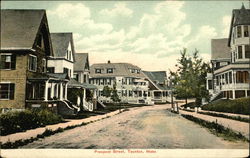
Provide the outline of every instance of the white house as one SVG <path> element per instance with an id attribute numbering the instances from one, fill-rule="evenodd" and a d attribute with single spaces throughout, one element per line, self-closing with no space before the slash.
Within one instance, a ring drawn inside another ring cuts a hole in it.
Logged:
<path id="1" fill-rule="evenodd" d="M 143 71 L 143 72 L 146 77 L 146 78 L 149 82 L 149 89 L 151 98 L 154 103 L 162 103 L 171 102 L 171 99 L 169 95 L 171 90 L 169 88 L 167 85 L 167 76 L 166 71 Z"/>
<path id="2" fill-rule="evenodd" d="M 212 96 L 211 100 L 221 97 L 226 98 L 231 98 L 233 99 L 242 97 L 246 97 L 250 96 L 250 89 L 249 85 L 250 81 L 250 41 L 249 37 L 250 25 L 250 9 L 246 9 L 243 4 L 242 9 L 233 9 L 232 16 L 229 37 L 227 43 L 224 42 L 221 47 L 224 47 L 222 51 L 215 52 L 218 54 L 221 53 L 224 58 L 224 61 L 220 60 L 219 65 L 213 67 L 213 73 L 207 74 L 207 88 L 210 92 Z M 212 51 L 213 49 L 213 40 L 212 42 Z M 228 51 L 226 47 L 229 47 L 229 51 Z M 212 58 L 212 63 L 214 63 L 213 60 Z"/>
<path id="3" fill-rule="evenodd" d="M 74 71 L 73 76 L 74 80 L 73 78 L 69 83 L 69 87 L 73 87 L 72 88 L 76 87 L 81 88 L 83 92 L 83 96 L 81 97 L 79 97 L 79 104 L 82 104 L 84 109 L 85 110 L 92 111 L 96 109 L 97 109 L 97 88 L 95 85 L 91 84 L 89 84 L 89 77 L 90 69 L 89 62 L 88 53 L 76 53 L 75 56 Z M 103 104 L 100 105 L 104 106 Z"/>
<path id="4" fill-rule="evenodd" d="M 107 86 L 111 88 L 115 85 L 119 96 L 121 100 L 121 102 L 127 103 L 138 104 L 152 104 L 151 98 L 149 95 L 149 87 L 148 89 L 149 82 L 146 78 L 144 74 L 142 73 L 141 68 L 138 67 L 132 64 L 126 63 L 111 63 L 109 60 L 108 63 L 93 64 L 90 68 L 90 83 L 96 85 L 98 89 L 97 96 L 98 94 L 99 100 L 100 100 L 104 102 L 111 102 L 111 99 L 103 96 L 103 89 L 106 85 Z"/>
<path id="5" fill-rule="evenodd" d="M 72 33 L 51 33 L 51 39 L 53 48 L 54 56 L 50 58 L 49 59 L 47 65 L 48 69 L 47 67 L 48 72 L 53 73 L 67 73 L 71 79 L 72 77 L 73 79 L 73 70 L 75 59 L 74 55 L 75 53 L 74 45 L 73 41 L 73 37 Z"/>

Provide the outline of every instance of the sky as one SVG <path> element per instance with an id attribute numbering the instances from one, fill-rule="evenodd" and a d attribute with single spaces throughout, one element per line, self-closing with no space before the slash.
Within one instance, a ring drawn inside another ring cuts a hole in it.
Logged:
<path id="1" fill-rule="evenodd" d="M 90 64 L 99 63 L 104 63 L 109 60 L 113 63 L 121 63 L 126 62 L 131 63 L 140 67 L 144 70 L 153 71 L 161 71 L 176 70 L 177 59 L 180 58 L 180 51 L 185 47 L 191 55 L 195 49 L 199 49 L 199 55 L 206 61 L 210 61 L 211 45 L 211 39 L 218 38 L 228 38 L 232 10 L 241 8 L 243 2 L 246 8 L 249 8 L 249 1 L 191 1 L 187 1 L 1 1 L 1 9 L 46 9 L 50 32 L 73 32 L 75 48 L 77 53 L 89 53 Z"/>

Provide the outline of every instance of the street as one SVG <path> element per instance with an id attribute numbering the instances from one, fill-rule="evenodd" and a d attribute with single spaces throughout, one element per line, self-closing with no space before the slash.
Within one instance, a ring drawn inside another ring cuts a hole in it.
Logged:
<path id="1" fill-rule="evenodd" d="M 130 148 L 153 149 L 173 149 L 177 148 L 186 149 L 191 149 L 198 148 L 203 149 L 210 148 L 223 149 L 227 148 L 234 149 L 248 149 L 249 146 L 247 142 L 232 142 L 224 140 L 212 134 L 206 129 L 176 114 L 174 114 L 166 110 L 171 105 L 166 104 L 164 105 L 157 105 L 134 108 L 117 115 L 83 126 L 68 130 L 34 142 L 22 147 L 23 148 L 65 148 L 88 149 L 126 149 Z"/>

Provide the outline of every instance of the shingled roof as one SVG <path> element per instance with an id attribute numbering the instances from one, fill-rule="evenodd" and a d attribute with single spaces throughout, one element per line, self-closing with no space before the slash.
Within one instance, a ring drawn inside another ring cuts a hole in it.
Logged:
<path id="1" fill-rule="evenodd" d="M 1 10 L 1 50 L 19 50 L 32 49 L 41 25 L 42 24 L 42 20 L 45 20 L 46 31 L 49 33 L 47 22 L 46 14 L 45 10 L 13 10 L 7 9 L 5 10 Z"/>
<path id="2" fill-rule="evenodd" d="M 69 44 L 70 43 L 72 48 L 72 52 L 74 61 L 75 61 L 75 50 L 73 40 L 73 34 L 70 32 L 66 32 L 68 33 L 51 33 L 51 38 L 53 47 L 54 57 L 65 57 L 66 55 Z"/>
<path id="3" fill-rule="evenodd" d="M 164 84 L 165 82 L 166 77 L 167 79 L 166 71 L 143 71 L 143 72 L 150 82 L 154 82 L 151 84 L 154 84 L 156 87 L 157 88 L 160 90 L 166 90 L 169 88 Z"/>
<path id="4" fill-rule="evenodd" d="M 220 39 L 212 39 L 211 42 L 211 58 L 212 60 L 225 59 L 230 59 L 231 55 L 230 51 L 230 47 L 228 47 L 227 42 L 228 42 L 228 38 L 224 38 Z"/>
<path id="5" fill-rule="evenodd" d="M 241 9 L 234 9 L 232 12 L 232 16 L 230 28 L 229 40 L 228 41 L 228 46 L 230 46 L 230 42 L 232 37 L 231 38 L 232 34 L 232 31 L 233 27 L 234 27 L 238 25 L 250 25 L 250 9 L 246 9 L 244 5 L 243 4 Z"/>
<path id="6" fill-rule="evenodd" d="M 130 77 L 141 78 L 145 78 L 145 76 L 141 73 L 143 72 L 137 73 L 132 73 L 131 74 L 130 69 L 134 69 L 141 70 L 139 67 L 129 63 L 101 63 L 97 64 L 93 64 L 90 68 L 90 76 L 94 78 L 97 77 Z M 104 73 L 99 74 L 95 73 L 95 69 L 102 69 Z M 114 70 L 114 72 L 112 73 L 106 73 L 107 68 L 113 68 Z"/>
<path id="7" fill-rule="evenodd" d="M 84 71 L 85 69 L 85 65 L 88 64 L 89 64 L 88 57 L 88 53 L 76 53 L 75 56 L 74 71 Z"/>

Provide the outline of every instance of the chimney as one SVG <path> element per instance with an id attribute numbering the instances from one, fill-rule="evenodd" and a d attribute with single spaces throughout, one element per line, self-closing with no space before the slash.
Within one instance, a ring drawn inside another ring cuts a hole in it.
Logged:
<path id="1" fill-rule="evenodd" d="M 107 63 L 110 64 L 111 63 L 109 59 Z"/>

